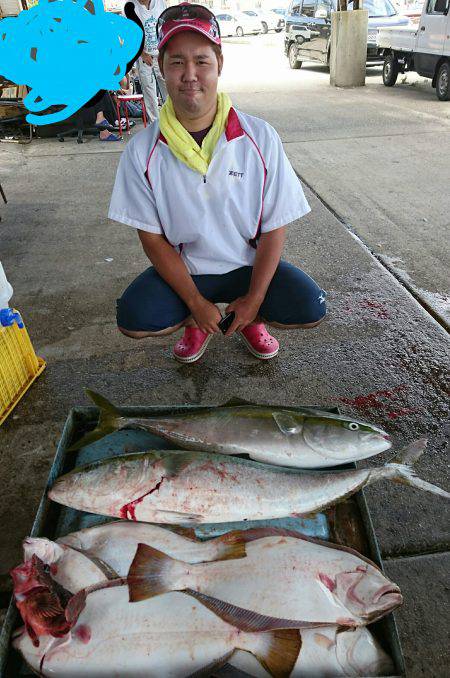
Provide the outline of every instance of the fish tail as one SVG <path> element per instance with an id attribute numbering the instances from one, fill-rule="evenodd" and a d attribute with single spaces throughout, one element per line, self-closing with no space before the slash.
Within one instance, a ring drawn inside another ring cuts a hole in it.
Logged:
<path id="1" fill-rule="evenodd" d="M 293 670 L 299 655 L 302 643 L 301 639 L 301 635 L 298 629 L 283 629 L 255 635 L 260 636 L 259 648 L 251 651 L 265 669 L 275 678 L 288 678 Z"/>
<path id="2" fill-rule="evenodd" d="M 87 388 L 85 391 L 88 396 L 99 409 L 99 419 L 96 427 L 87 433 L 70 447 L 68 451 L 75 451 L 98 440 L 120 428 L 120 422 L 121 414 L 117 407 L 101 395 Z"/>
<path id="3" fill-rule="evenodd" d="M 428 482 L 417 476 L 413 468 L 414 463 L 418 460 L 425 450 L 427 443 L 427 438 L 422 438 L 407 446 L 390 462 L 386 464 L 384 468 L 390 470 L 390 477 L 393 481 L 411 486 L 445 498 L 450 500 L 450 493 L 435 485 Z"/>
<path id="4" fill-rule="evenodd" d="M 185 586 L 177 586 L 177 580 L 178 576 L 186 572 L 187 564 L 182 561 L 174 559 L 167 555 L 145 544 L 140 543 L 130 567 L 127 578 L 130 602 L 136 602 L 157 596 L 169 591 L 178 590 L 182 590 Z"/>
<path id="5" fill-rule="evenodd" d="M 393 464 L 406 465 L 413 465 L 422 455 L 425 451 L 427 444 L 427 438 L 423 437 L 409 444 L 400 450 L 389 462 Z"/>

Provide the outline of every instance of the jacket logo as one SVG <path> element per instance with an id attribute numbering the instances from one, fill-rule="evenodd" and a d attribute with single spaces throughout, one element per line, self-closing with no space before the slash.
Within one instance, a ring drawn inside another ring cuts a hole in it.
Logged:
<path id="1" fill-rule="evenodd" d="M 238 172 L 231 170 L 229 170 L 229 176 L 233 176 L 242 179 L 244 175 L 244 173 L 242 172 Z"/>

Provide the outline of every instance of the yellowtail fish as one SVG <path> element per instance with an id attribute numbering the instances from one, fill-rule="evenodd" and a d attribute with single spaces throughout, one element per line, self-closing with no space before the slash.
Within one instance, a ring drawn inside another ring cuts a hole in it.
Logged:
<path id="1" fill-rule="evenodd" d="M 301 472 L 293 469 L 279 468 L 236 457 L 196 452 L 162 450 L 118 456 L 80 467 L 57 479 L 47 495 L 54 501 L 84 511 L 140 521 L 162 523 L 203 523 L 266 519 L 304 515 L 319 511 L 345 498 L 366 486 L 384 479 L 403 483 L 450 499 L 449 493 L 417 477 L 411 466 L 425 449 L 426 441 L 420 440 L 407 447 L 394 461 L 377 468 L 321 472 Z"/>
<path id="2" fill-rule="evenodd" d="M 219 407 L 206 407 L 163 416 L 126 417 L 111 403 L 102 396 L 87 389 L 87 393 L 100 410 L 100 417 L 96 428 L 84 436 L 69 449 L 74 450 L 93 442 L 114 431 L 129 428 L 143 429 L 169 441 L 184 449 L 233 455 L 247 454 L 251 459 L 276 465 L 303 468 L 319 468 L 335 466 L 371 457 L 390 448 L 392 444 L 389 435 L 378 427 L 346 416 L 313 409 L 272 406 L 262 406 L 247 404 L 234 406 L 229 403 Z"/>

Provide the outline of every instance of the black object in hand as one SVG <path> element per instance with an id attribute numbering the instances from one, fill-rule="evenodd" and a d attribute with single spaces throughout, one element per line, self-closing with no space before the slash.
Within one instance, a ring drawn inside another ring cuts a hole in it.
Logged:
<path id="1" fill-rule="evenodd" d="M 234 312 L 230 312 L 225 316 L 218 322 L 218 326 L 224 335 L 225 334 L 231 325 L 235 317 L 235 313 Z"/>

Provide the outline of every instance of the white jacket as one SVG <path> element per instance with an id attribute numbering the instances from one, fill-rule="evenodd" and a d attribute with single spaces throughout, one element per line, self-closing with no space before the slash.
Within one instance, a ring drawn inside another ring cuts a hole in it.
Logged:
<path id="1" fill-rule="evenodd" d="M 261 233 L 269 232 L 300 218 L 310 211 L 300 183 L 285 154 L 279 136 L 269 124 L 258 118 L 236 111 L 232 108 L 229 114 L 227 126 L 216 146 L 207 174 L 203 176 L 188 167 L 173 155 L 159 129 L 158 121 L 136 135 L 127 145 L 119 164 L 109 210 L 109 218 L 141 230 L 164 235 L 173 246 L 178 248 L 191 274 L 225 273 L 242 266 L 253 265 L 255 254 L 255 241 Z"/>

